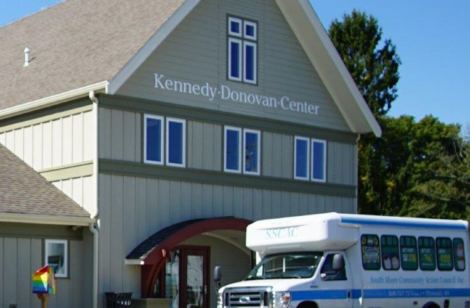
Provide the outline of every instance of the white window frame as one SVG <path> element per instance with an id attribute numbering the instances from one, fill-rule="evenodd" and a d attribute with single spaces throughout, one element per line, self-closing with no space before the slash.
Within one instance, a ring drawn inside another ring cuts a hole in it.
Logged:
<path id="1" fill-rule="evenodd" d="M 311 181 L 316 182 L 322 183 L 326 183 L 327 177 L 327 140 L 313 139 L 311 141 L 311 148 L 310 152 L 311 158 L 311 172 L 310 170 Z M 316 143 L 321 143 L 324 145 L 323 152 L 323 158 L 324 156 L 323 163 L 323 168 L 324 172 L 323 177 L 322 179 L 315 179 L 314 176 L 314 144 Z"/>
<path id="2" fill-rule="evenodd" d="M 294 141 L 294 179 L 296 180 L 309 181 L 311 172 L 310 171 L 310 162 L 311 158 L 310 151 L 311 146 L 310 143 L 310 138 L 295 136 Z M 306 177 L 301 177 L 296 175 L 297 167 L 297 142 L 298 140 L 307 142 L 307 164 L 306 169 L 307 167 Z"/>
<path id="3" fill-rule="evenodd" d="M 228 20 L 228 31 L 229 35 L 239 37 L 241 38 L 244 34 L 245 28 L 242 19 L 233 17 L 229 17 Z M 234 22 L 239 24 L 240 33 L 232 32 L 231 27 L 231 23 Z"/>
<path id="4" fill-rule="evenodd" d="M 243 41 L 243 82 L 251 84 L 257 84 L 258 77 L 258 73 L 257 69 L 258 65 L 257 60 L 258 62 L 257 55 L 258 54 L 257 47 L 257 43 L 248 41 Z M 247 54 L 247 46 L 252 46 L 254 49 L 254 59 L 253 63 L 254 67 L 253 66 L 254 76 L 254 80 L 251 80 L 247 79 L 247 64 L 248 62 L 246 61 L 247 57 L 246 52 Z"/>
<path id="5" fill-rule="evenodd" d="M 64 246 L 64 274 L 57 274 L 56 272 L 55 277 L 58 278 L 68 278 L 68 270 L 69 258 L 68 241 L 66 240 L 62 240 L 46 239 L 45 242 L 45 250 L 44 248 L 45 258 L 44 260 L 47 266 L 48 265 L 49 247 L 48 249 L 49 245 L 47 244 L 63 244 Z"/>
<path id="6" fill-rule="evenodd" d="M 244 38 L 252 40 L 257 41 L 258 37 L 257 37 L 258 35 L 257 23 L 255 22 L 244 20 L 243 29 L 243 36 Z M 251 26 L 254 27 L 254 36 L 250 36 L 246 34 L 246 32 L 247 26 Z"/>
<path id="7" fill-rule="evenodd" d="M 165 133 L 166 139 L 165 143 L 166 147 L 166 165 L 172 167 L 186 168 L 186 120 L 182 119 L 172 118 L 166 118 L 166 135 Z M 169 153 L 169 137 L 170 131 L 169 126 L 171 122 L 175 123 L 179 123 L 182 124 L 182 135 L 183 133 L 182 140 L 183 145 L 182 150 L 182 164 L 172 163 L 170 163 L 169 158 L 170 160 Z"/>
<path id="8" fill-rule="evenodd" d="M 228 69 L 229 75 L 228 73 L 229 80 L 242 82 L 241 81 L 243 80 L 244 68 L 244 63 L 243 58 L 244 52 L 243 41 L 240 39 L 233 38 L 229 38 L 229 44 L 228 46 L 229 50 L 229 54 Z M 239 53 L 240 57 L 239 62 L 239 72 L 240 76 L 236 77 L 232 76 L 232 50 L 231 46 L 233 42 L 238 43 L 239 47 Z"/>
<path id="9" fill-rule="evenodd" d="M 243 154 L 242 158 L 243 162 L 243 173 L 249 175 L 261 176 L 261 133 L 259 130 L 245 129 L 243 131 Z M 256 134 L 258 139 L 257 156 L 258 169 L 257 172 L 247 171 L 246 168 L 246 135 L 247 133 Z"/>
<path id="10" fill-rule="evenodd" d="M 237 174 L 241 174 L 242 172 L 242 155 L 243 151 L 242 150 L 243 144 L 242 140 L 243 136 L 243 131 L 241 128 L 229 126 L 225 126 L 224 129 L 224 172 Z M 238 143 L 239 141 L 239 153 L 238 157 L 239 161 L 238 163 L 239 169 L 237 170 L 227 169 L 227 133 L 229 130 L 232 131 L 237 131 L 239 134 Z"/>
<path id="11" fill-rule="evenodd" d="M 148 164 L 159 165 L 161 166 L 164 165 L 164 143 L 165 145 L 164 139 L 165 133 L 164 135 L 165 127 L 165 121 L 164 117 L 160 116 L 145 114 L 144 117 L 144 163 Z M 161 144 L 160 149 L 161 161 L 159 162 L 147 159 L 147 119 L 161 120 Z"/>

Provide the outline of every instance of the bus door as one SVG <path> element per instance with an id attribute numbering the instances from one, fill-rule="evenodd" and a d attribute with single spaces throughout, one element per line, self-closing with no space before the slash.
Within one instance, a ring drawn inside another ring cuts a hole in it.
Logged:
<path id="1" fill-rule="evenodd" d="M 353 280 L 351 276 L 348 262 L 345 255 L 341 252 L 333 252 L 325 254 L 325 259 L 322 265 L 319 279 L 317 283 L 318 289 L 321 293 L 321 299 L 318 301 L 321 302 L 320 307 L 342 308 L 353 308 Z M 342 255 L 343 265 L 340 269 L 335 268 L 334 263 L 338 264 L 338 259 L 341 259 Z"/>

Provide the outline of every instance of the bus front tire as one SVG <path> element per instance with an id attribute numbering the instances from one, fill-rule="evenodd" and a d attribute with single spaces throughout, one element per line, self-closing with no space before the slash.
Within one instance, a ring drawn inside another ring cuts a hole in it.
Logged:
<path id="1" fill-rule="evenodd" d="M 305 302 L 303 302 L 298 305 L 297 308 L 318 308 L 318 306 L 315 302 L 307 301 Z"/>
<path id="2" fill-rule="evenodd" d="M 434 302 L 430 302 L 423 306 L 423 308 L 440 308 L 440 306 L 438 304 Z"/>

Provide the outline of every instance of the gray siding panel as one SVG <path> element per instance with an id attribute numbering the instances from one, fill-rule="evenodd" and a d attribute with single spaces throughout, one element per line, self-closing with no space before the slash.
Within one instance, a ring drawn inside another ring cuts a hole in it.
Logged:
<path id="1" fill-rule="evenodd" d="M 100 158 L 104 158 L 135 162 L 142 162 L 142 125 L 141 114 L 139 113 L 117 110 L 113 110 L 104 108 L 100 108 L 99 141 L 99 152 Z"/>
<path id="2" fill-rule="evenodd" d="M 203 0 L 197 7 L 144 63 L 119 91 L 120 95 L 135 97 L 209 109 L 301 123 L 314 126 L 350 131 L 341 114 L 320 78 L 274 0 L 241 0 L 237 1 L 221 0 Z M 197 96 L 155 89 L 154 73 L 159 73 L 175 79 L 201 84 L 208 82 L 213 86 L 228 85 L 234 90 L 278 97 L 287 96 L 296 101 L 305 101 L 320 106 L 320 115 L 316 116 L 225 101 L 218 98 L 213 101 Z M 227 13 L 259 21 L 259 59 L 258 64 L 259 85 L 255 87 L 233 82 L 227 80 L 227 40 L 226 33 Z"/>
<path id="3" fill-rule="evenodd" d="M 265 176 L 292 179 L 293 177 L 293 173 L 294 137 L 292 136 L 267 132 L 263 132 L 262 137 L 262 174 Z"/>
<path id="4" fill-rule="evenodd" d="M 328 142 L 328 152 L 327 165 L 328 173 L 327 178 L 329 183 L 349 185 L 357 185 L 357 145 L 347 144 L 335 142 Z"/>
<path id="5" fill-rule="evenodd" d="M 204 123 L 192 121 L 189 121 L 187 132 L 188 139 L 187 143 L 188 167 L 205 170 L 217 171 L 221 171 L 222 165 L 222 126 L 209 123 Z"/>

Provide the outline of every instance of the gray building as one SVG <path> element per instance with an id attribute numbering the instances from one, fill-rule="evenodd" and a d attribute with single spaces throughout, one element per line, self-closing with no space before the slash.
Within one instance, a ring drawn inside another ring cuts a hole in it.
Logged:
<path id="1" fill-rule="evenodd" d="M 49 307 L 105 307 L 105 292 L 132 292 L 136 304 L 172 307 L 215 307 L 216 299 L 210 271 L 216 264 L 224 267 L 223 284 L 243 279 L 252 265 L 252 256 L 245 246 L 245 228 L 249 223 L 260 219 L 326 212 L 356 213 L 357 209 L 357 142 L 360 135 L 370 133 L 380 136 L 381 130 L 307 0 L 69 0 L 0 29 L 0 151 L 17 154 L 12 170 L 19 166 L 43 177 L 42 185 L 59 197 L 49 200 L 46 208 L 30 193 L 29 201 L 10 208 L 9 202 L 26 197 L 19 192 L 0 203 L 0 257 L 0 270 L 4 280 L 13 282 L 0 289 L 0 306 L 36 307 L 40 303 L 30 295 L 29 279 L 32 272 L 46 263 L 58 266 L 58 287 Z"/>

